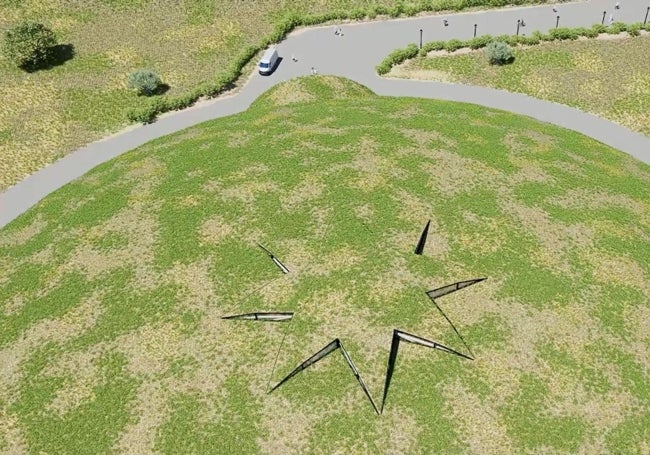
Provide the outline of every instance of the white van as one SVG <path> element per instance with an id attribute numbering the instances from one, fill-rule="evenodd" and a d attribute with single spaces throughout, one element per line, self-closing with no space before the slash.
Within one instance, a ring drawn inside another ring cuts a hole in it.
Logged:
<path id="1" fill-rule="evenodd" d="M 274 46 L 265 52 L 259 64 L 259 73 L 263 75 L 267 75 L 273 72 L 277 63 L 279 58 L 277 50 Z"/>

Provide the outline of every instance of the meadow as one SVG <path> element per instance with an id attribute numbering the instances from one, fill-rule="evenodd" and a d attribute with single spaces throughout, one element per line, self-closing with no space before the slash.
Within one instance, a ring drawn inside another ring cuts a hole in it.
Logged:
<path id="1" fill-rule="evenodd" d="M 73 1 L 45 0 L 1 0 L 0 5 L 0 35 L 20 20 L 28 19 L 42 22 L 56 33 L 60 43 L 73 46 L 75 57 L 48 70 L 26 73 L 13 67 L 0 55 L 0 99 L 3 107 L 0 111 L 0 192 L 39 169 L 86 144 L 117 132 L 130 124 L 126 114 L 148 102 L 127 89 L 127 77 L 134 69 L 153 68 L 169 87 L 166 97 L 185 96 L 205 84 L 209 84 L 230 73 L 229 68 L 251 46 L 259 46 L 289 14 L 301 17 L 335 13 L 341 17 L 375 15 L 382 11 L 411 14 L 424 9 L 460 9 L 469 5 L 467 0 L 429 0 L 397 2 L 390 0 L 323 0 L 318 2 L 257 0 L 253 2 L 234 0 L 95 0 Z M 481 5 L 504 6 L 501 0 L 480 0 L 470 2 L 475 8 Z M 531 0 L 514 0 L 523 4 Z"/>
<path id="2" fill-rule="evenodd" d="M 244 112 L 159 138 L 100 166 L 44 199 L 0 232 L 0 452 L 82 454 L 301 453 L 639 453 L 647 449 L 650 420 L 650 248 L 650 166 L 577 133 L 508 113 L 473 105 L 419 99 L 378 97 L 352 81 L 313 75 L 276 86 Z M 382 394 L 392 331 L 397 328 L 463 351 L 463 344 L 423 292 L 456 281 L 481 277 L 487 280 L 438 300 L 473 351 L 474 361 L 413 345 L 402 346 L 383 415 L 377 416 L 338 352 L 302 372 L 269 395 L 267 389 L 336 337 L 341 339 L 377 402 Z M 293 311 L 293 321 L 278 323 L 222 320 L 222 316 L 257 311 Z M 431 231 L 422 257 L 412 254 L 421 230 L 431 218 Z M 257 244 L 267 246 L 291 271 L 283 276 Z"/>
<path id="3" fill-rule="evenodd" d="M 630 129 L 650 136 L 650 73 L 648 69 L 647 55 L 650 48 L 650 35 L 646 33 L 634 38 L 624 33 L 618 35 L 601 35 L 601 39 L 581 39 L 573 41 L 545 42 L 531 46 L 516 46 L 514 63 L 501 66 L 488 64 L 484 50 L 466 52 L 467 48 L 455 53 L 437 52 L 425 58 L 413 59 L 393 68 L 388 77 L 424 79 L 487 86 L 525 94 L 574 107 L 615 122 Z"/>

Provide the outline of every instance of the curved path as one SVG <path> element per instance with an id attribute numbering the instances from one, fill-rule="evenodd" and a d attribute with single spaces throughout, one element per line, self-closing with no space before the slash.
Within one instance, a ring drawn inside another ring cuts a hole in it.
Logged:
<path id="1" fill-rule="evenodd" d="M 481 87 L 431 82 L 387 79 L 378 76 L 373 68 L 390 52 L 419 40 L 419 29 L 423 29 L 424 41 L 459 39 L 468 39 L 473 36 L 474 24 L 478 25 L 478 35 L 515 34 L 517 19 L 524 19 L 527 25 L 519 33 L 530 33 L 535 30 L 546 31 L 555 27 L 558 14 L 560 27 L 588 26 L 601 22 L 603 11 L 614 14 L 614 21 L 643 22 L 650 0 L 621 0 L 621 10 L 614 10 L 615 0 L 594 0 L 585 2 L 558 5 L 557 14 L 547 5 L 444 15 L 450 25 L 444 28 L 441 15 L 343 25 L 344 37 L 335 37 L 333 25 L 296 31 L 277 46 L 284 59 L 274 74 L 268 77 L 256 75 L 234 96 L 218 99 L 204 105 L 163 117 L 158 121 L 88 145 L 35 173 L 0 195 L 0 229 L 50 193 L 84 174 L 95 166 L 156 138 L 208 120 L 242 112 L 260 95 L 276 84 L 294 77 L 309 74 L 312 66 L 321 74 L 340 75 L 361 83 L 380 95 L 421 97 L 466 102 L 526 115 L 539 120 L 574 130 L 627 153 L 650 164 L 650 138 L 608 121 L 566 106 L 500 90 Z M 291 53 L 297 57 L 297 62 L 291 62 Z"/>

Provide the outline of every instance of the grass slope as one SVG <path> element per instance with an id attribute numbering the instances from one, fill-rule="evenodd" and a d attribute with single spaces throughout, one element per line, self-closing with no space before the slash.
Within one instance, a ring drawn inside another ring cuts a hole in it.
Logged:
<path id="1" fill-rule="evenodd" d="M 5 452 L 88 453 L 403 453 L 642 452 L 647 447 L 650 412 L 650 388 L 647 378 L 650 361 L 650 234 L 650 167 L 581 135 L 532 120 L 477 106 L 415 99 L 381 98 L 346 80 L 317 76 L 295 80 L 273 89 L 244 113 L 207 123 L 152 142 L 99 167 L 48 197 L 0 232 L 0 450 Z M 464 351 L 463 345 L 423 292 L 435 287 L 483 275 L 489 280 L 438 300 L 477 355 L 473 362 L 408 344 L 402 345 L 384 414 L 377 417 L 338 352 L 301 373 L 270 395 L 265 390 L 336 336 L 344 343 L 376 400 L 380 402 L 392 330 L 398 328 Z M 296 311 L 290 324 L 224 321 L 219 317 L 243 311 Z M 284 277 L 256 245 L 257 240 L 272 250 L 292 271 Z M 411 253 L 426 220 L 433 220 L 424 256 Z"/>
<path id="2" fill-rule="evenodd" d="M 630 38 L 628 34 L 616 35 L 603 35 L 603 39 L 587 39 L 574 41 L 548 42 L 533 46 L 515 48 L 515 63 L 502 66 L 493 66 L 488 63 L 483 50 L 453 55 L 439 55 L 411 60 L 393 69 L 389 76 L 396 77 L 446 81 L 494 87 L 572 106 L 618 123 L 632 130 L 650 135 L 650 112 L 647 107 L 650 103 L 650 75 L 647 69 L 647 54 L 650 47 L 650 34 Z"/>

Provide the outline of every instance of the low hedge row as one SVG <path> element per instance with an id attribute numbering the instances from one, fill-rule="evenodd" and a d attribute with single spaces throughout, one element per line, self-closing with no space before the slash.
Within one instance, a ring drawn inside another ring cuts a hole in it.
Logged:
<path id="1" fill-rule="evenodd" d="M 417 56 L 424 57 L 430 52 L 444 50 L 452 52 L 461 48 L 481 49 L 487 46 L 490 42 L 501 41 L 513 46 L 520 44 L 527 45 L 536 45 L 543 41 L 566 40 L 574 40 L 582 36 L 595 39 L 601 33 L 615 34 L 626 32 L 633 36 L 638 36 L 641 30 L 650 31 L 650 23 L 645 24 L 639 23 L 627 24 L 620 22 L 616 22 L 608 26 L 597 24 L 589 28 L 582 27 L 576 28 L 560 28 L 552 29 L 547 35 L 537 31 L 533 32 L 530 36 L 504 35 L 494 37 L 490 35 L 485 35 L 464 41 L 453 39 L 449 41 L 436 41 L 425 43 L 420 50 L 416 44 L 410 44 L 406 48 L 393 51 L 375 68 L 379 75 L 387 74 L 393 67 Z"/>
<path id="2" fill-rule="evenodd" d="M 301 15 L 295 12 L 288 13 L 283 19 L 276 23 L 272 32 L 257 45 L 247 47 L 229 69 L 221 74 L 213 81 L 205 83 L 186 94 L 177 97 L 161 96 L 150 100 L 147 106 L 128 110 L 125 115 L 130 122 L 152 123 L 159 114 L 167 111 L 189 107 L 203 96 L 214 97 L 231 87 L 239 77 L 244 66 L 259 52 L 271 44 L 280 42 L 294 29 L 300 26 L 310 26 L 325 23 L 330 21 L 373 19 L 379 16 L 397 17 L 402 16 L 413 16 L 421 12 L 448 11 L 456 11 L 479 6 L 493 8 L 512 5 L 536 4 L 545 2 L 541 0 L 421 0 L 417 3 L 407 5 L 401 0 L 391 7 L 379 6 L 371 6 L 367 8 L 358 8 L 347 11 L 336 11 L 329 13 L 317 15 Z M 399 58 L 414 58 L 417 54 L 417 47 L 414 56 L 410 45 L 405 57 L 400 54 Z"/>

